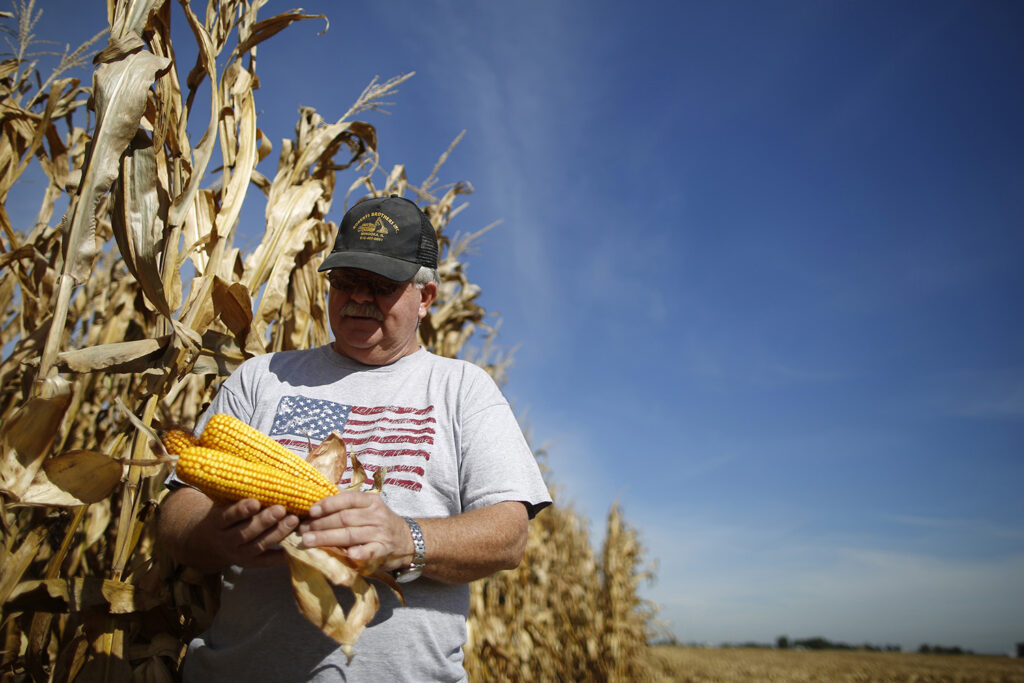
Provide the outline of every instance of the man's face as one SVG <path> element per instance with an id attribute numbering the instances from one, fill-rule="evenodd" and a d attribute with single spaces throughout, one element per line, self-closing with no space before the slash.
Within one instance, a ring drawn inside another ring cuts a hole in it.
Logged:
<path id="1" fill-rule="evenodd" d="M 329 293 L 328 306 L 330 325 L 335 337 L 333 344 L 336 351 L 357 361 L 369 365 L 386 365 L 418 349 L 417 329 L 419 322 L 427 313 L 437 294 L 437 285 L 429 282 L 421 290 L 409 282 L 399 283 L 363 270 L 348 268 L 331 269 L 328 276 L 332 283 Z"/>

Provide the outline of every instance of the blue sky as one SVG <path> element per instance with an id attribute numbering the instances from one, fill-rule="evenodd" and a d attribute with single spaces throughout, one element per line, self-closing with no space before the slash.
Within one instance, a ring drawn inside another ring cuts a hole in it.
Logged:
<path id="1" fill-rule="evenodd" d="M 303 8 L 331 21 L 298 23 L 259 48 L 261 127 L 276 145 L 293 130 L 299 105 L 314 106 L 328 121 L 341 116 L 371 78 L 417 72 L 400 90 L 388 115 L 365 114 L 378 129 L 383 164 L 404 163 L 413 182 L 422 180 L 457 133 L 468 131 L 442 173 L 442 181 L 470 180 L 477 190 L 452 228 L 468 233 L 501 219 L 469 258 L 469 277 L 483 288 L 482 305 L 502 317 L 500 344 L 517 350 L 506 391 L 537 442 L 549 445 L 548 462 L 567 502 L 591 521 L 596 541 L 611 503 L 619 501 L 657 565 L 657 580 L 643 589 L 680 640 L 711 643 L 820 636 L 853 643 L 958 645 L 984 652 L 1005 652 L 1024 639 L 1024 267 L 1024 41 L 1024 5 L 1010 1 L 970 2 L 582 2 L 456 3 L 431 0 L 347 3 L 309 0 Z M 103 3 L 47 0 L 37 34 L 72 43 L 104 27 Z M 270 2 L 262 16 L 292 8 Z"/>

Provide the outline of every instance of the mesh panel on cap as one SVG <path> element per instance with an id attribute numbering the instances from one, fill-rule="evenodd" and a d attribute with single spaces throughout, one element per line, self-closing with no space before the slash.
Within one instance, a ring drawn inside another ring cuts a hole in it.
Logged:
<path id="1" fill-rule="evenodd" d="M 434 228 L 425 214 L 421 212 L 421 230 L 419 250 L 418 256 L 420 264 L 435 269 L 438 267 L 438 247 L 436 235 Z"/>

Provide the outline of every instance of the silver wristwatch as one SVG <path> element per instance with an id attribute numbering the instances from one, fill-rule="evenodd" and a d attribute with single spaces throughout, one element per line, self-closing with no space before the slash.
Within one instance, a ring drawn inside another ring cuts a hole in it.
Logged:
<path id="1" fill-rule="evenodd" d="M 426 557 L 426 550 L 424 538 L 418 523 L 413 519 L 405 516 L 404 519 L 409 526 L 412 537 L 414 548 L 414 553 L 412 561 L 408 567 L 395 570 L 393 574 L 396 580 L 400 583 L 404 583 L 412 581 L 418 578 L 421 574 L 425 565 Z"/>

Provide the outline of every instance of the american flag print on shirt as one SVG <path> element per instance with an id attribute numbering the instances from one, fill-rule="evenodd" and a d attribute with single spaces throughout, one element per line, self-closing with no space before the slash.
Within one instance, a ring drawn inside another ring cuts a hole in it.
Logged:
<path id="1" fill-rule="evenodd" d="M 314 448 L 336 430 L 341 434 L 349 454 L 357 458 L 370 478 L 382 466 L 386 468 L 385 485 L 399 486 L 416 492 L 421 489 L 426 466 L 433 450 L 436 424 L 433 405 L 417 408 L 390 405 L 366 407 L 300 396 L 286 396 L 281 399 L 269 435 L 285 445 L 304 451 L 310 443 Z M 351 482 L 352 470 L 350 465 L 337 484 L 342 487 Z"/>

